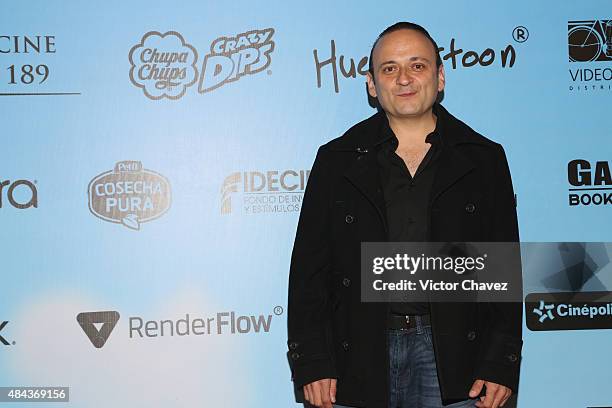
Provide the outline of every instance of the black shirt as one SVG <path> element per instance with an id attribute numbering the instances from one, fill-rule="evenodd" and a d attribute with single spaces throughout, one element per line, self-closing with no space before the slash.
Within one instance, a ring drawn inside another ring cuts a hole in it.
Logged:
<path id="1" fill-rule="evenodd" d="M 381 129 L 383 142 L 377 156 L 385 201 L 388 229 L 388 240 L 392 242 L 425 242 L 428 238 L 428 210 L 430 195 L 442 143 L 441 132 L 443 126 L 438 116 L 435 129 L 425 139 L 431 146 L 412 177 L 403 159 L 395 151 L 400 143 L 385 119 Z M 391 302 L 391 312 L 395 314 L 408 315 L 420 315 L 429 313 L 429 304 L 425 302 Z"/>

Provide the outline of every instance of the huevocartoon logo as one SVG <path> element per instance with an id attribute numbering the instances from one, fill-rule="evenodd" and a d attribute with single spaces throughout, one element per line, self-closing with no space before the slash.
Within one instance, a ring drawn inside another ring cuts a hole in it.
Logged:
<path id="1" fill-rule="evenodd" d="M 609 162 L 605 161 L 596 161 L 593 166 L 589 161 L 581 159 L 578 159 L 568 162 L 568 181 L 571 186 L 569 196 L 569 206 L 612 205 L 612 193 L 608 192 L 612 187 L 612 177 Z"/>
<path id="2" fill-rule="evenodd" d="M 121 161 L 115 164 L 114 169 L 100 174 L 93 179 L 88 185 L 89 208 L 92 214 L 99 218 L 112 223 L 120 223 L 131 229 L 140 230 L 140 224 L 159 218 L 169 209 L 171 202 L 171 190 L 169 181 L 159 173 L 143 168 L 140 161 Z"/>
<path id="3" fill-rule="evenodd" d="M 242 193 L 242 209 L 244 214 L 298 212 L 300 209 L 304 191 L 311 170 L 272 170 L 266 171 L 234 172 L 225 177 L 221 189 L 221 214 L 228 214 L 232 212 L 232 197 L 234 193 Z"/>
<path id="4" fill-rule="evenodd" d="M 82 312 L 77 315 L 77 321 L 95 348 L 102 348 L 108 339 L 120 317 L 119 313 L 116 311 L 100 311 L 98 312 Z"/>
<path id="5" fill-rule="evenodd" d="M 244 76 L 258 73 L 267 68 L 271 63 L 270 53 L 274 50 L 275 43 L 271 40 L 274 33 L 273 27 L 261 30 L 253 30 L 238 34 L 234 37 L 220 37 L 213 41 L 210 47 L 210 53 L 204 57 L 198 89 L 201 94 L 218 88 L 225 84 L 235 81 Z"/>
<path id="6" fill-rule="evenodd" d="M 6 191 L 6 197 L 10 205 L 18 209 L 26 209 L 31 207 L 38 208 L 38 193 L 35 185 L 36 181 L 34 183 L 27 180 L 17 180 L 11 183 L 9 180 L 0 181 L 0 208 L 2 208 L 4 191 Z M 24 196 L 28 199 L 23 200 Z M 4 188 L 8 186 L 6 190 Z"/>
<path id="7" fill-rule="evenodd" d="M 129 55 L 129 60 L 131 65 L 130 74 L 130 79 L 133 84 L 142 89 L 145 95 L 150 99 L 157 100 L 162 98 L 179 99 L 185 94 L 187 88 L 196 82 L 198 74 L 196 65 L 198 56 L 195 48 L 186 42 L 181 34 L 175 31 L 169 31 L 163 34 L 156 31 L 150 31 L 143 36 L 140 43 L 131 48 Z"/>

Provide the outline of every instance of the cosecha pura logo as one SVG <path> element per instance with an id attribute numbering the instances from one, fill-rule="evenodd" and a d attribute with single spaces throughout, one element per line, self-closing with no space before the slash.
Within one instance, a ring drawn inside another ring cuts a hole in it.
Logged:
<path id="1" fill-rule="evenodd" d="M 204 58 L 199 73 L 197 67 L 198 53 L 192 45 L 186 42 L 182 35 L 174 30 L 163 33 L 156 31 L 147 32 L 142 38 L 139 44 L 134 45 L 129 52 L 129 59 L 131 66 L 129 75 L 132 84 L 142 89 L 146 97 L 155 100 L 164 98 L 179 99 L 185 94 L 187 89 L 198 81 L 198 93 L 205 93 L 216 89 L 230 82 L 234 82 L 247 75 L 259 73 L 269 67 L 271 63 L 270 54 L 274 51 L 275 44 L 272 38 L 274 31 L 273 27 L 260 30 L 251 30 L 231 36 L 221 36 L 212 41 L 209 52 Z"/>
<path id="2" fill-rule="evenodd" d="M 169 209 L 171 202 L 171 190 L 169 181 L 159 173 L 143 168 L 140 161 L 121 161 L 116 163 L 113 170 L 104 172 L 95 177 L 88 185 L 89 208 L 92 214 L 99 218 L 109 222 L 122 224 L 130 229 L 139 230 L 141 223 L 150 221 L 159 218 Z"/>

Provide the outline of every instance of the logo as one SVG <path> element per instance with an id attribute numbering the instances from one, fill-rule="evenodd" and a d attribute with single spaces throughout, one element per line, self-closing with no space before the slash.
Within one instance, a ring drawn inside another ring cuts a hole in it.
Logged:
<path id="1" fill-rule="evenodd" d="M 612 81 L 612 67 L 601 66 L 602 62 L 612 62 L 612 20 L 582 20 L 582 21 L 568 21 L 568 53 L 570 65 L 569 71 L 571 83 L 569 87 L 569 91 L 585 91 L 612 90 L 612 85 L 607 81 Z"/>
<path id="2" fill-rule="evenodd" d="M 133 230 L 140 230 L 140 224 L 159 218 L 169 209 L 171 202 L 171 191 L 169 181 L 162 175 L 151 170 L 143 169 L 141 161 L 121 161 L 115 164 L 114 169 L 100 174 L 93 179 L 88 185 L 89 208 L 92 214 L 103 220 L 114 223 L 119 223 Z"/>
<path id="3" fill-rule="evenodd" d="M 511 68 L 515 65 L 517 57 L 517 50 L 511 43 L 499 48 L 487 48 L 481 51 L 458 48 L 456 38 L 451 38 L 448 48 L 440 46 L 438 50 L 443 61 L 449 61 L 452 69 L 496 66 L 503 68 Z M 356 59 L 337 53 L 335 39 L 330 41 L 330 51 L 328 59 L 321 59 L 319 50 L 313 49 L 314 61 L 318 88 L 322 87 L 322 78 L 324 74 L 324 69 L 331 74 L 335 93 L 339 93 L 339 74 L 346 79 L 355 79 L 358 75 L 363 76 L 367 75 L 369 58 L 365 56 Z M 529 33 L 525 26 L 517 26 L 510 34 L 514 41 L 519 44 L 527 41 Z"/>
<path id="4" fill-rule="evenodd" d="M 77 321 L 95 348 L 102 348 L 105 344 L 113 330 L 120 317 L 119 313 L 115 311 L 101 311 L 97 312 L 82 312 L 77 315 Z"/>
<path id="5" fill-rule="evenodd" d="M 0 344 L 4 345 L 5 346 L 15 345 L 16 344 L 15 341 L 9 342 L 5 337 L 4 338 L 2 333 L 0 333 Z M 2 331 L 9 322 L 10 321 L 3 321 L 1 322 L 0 323 L 0 332 L 2 332 Z"/>
<path id="6" fill-rule="evenodd" d="M 234 82 L 247 75 L 255 74 L 267 69 L 271 63 L 271 55 L 276 45 L 272 39 L 274 32 L 273 27 L 260 30 L 252 30 L 231 36 L 221 36 L 214 40 L 209 47 L 209 52 L 205 56 L 199 73 L 197 68 L 198 54 L 194 46 L 186 42 L 182 35 L 175 31 L 164 32 L 152 31 L 145 33 L 140 42 L 132 47 L 129 53 L 129 59 L 131 66 L 129 74 L 131 83 L 144 91 L 145 96 L 154 100 L 166 98 L 174 100 L 181 98 L 186 93 L 187 89 L 198 81 L 198 93 L 205 93 L 216 89 L 230 82 Z"/>
<path id="7" fill-rule="evenodd" d="M 612 175 L 610 169 L 610 163 L 607 161 L 599 161 L 592 163 L 586 160 L 579 159 L 568 162 L 568 181 L 571 186 L 569 189 L 569 206 L 589 206 L 612 205 Z"/>
<path id="8" fill-rule="evenodd" d="M 9 204 L 13 207 L 19 209 L 25 209 L 33 207 L 38 208 L 38 193 L 35 185 L 36 181 L 34 183 L 27 180 L 17 180 L 11 183 L 8 179 L 4 181 L 0 181 L 0 208 L 2 208 L 5 201 L 3 203 L 3 195 L 7 199 Z M 4 193 L 6 190 L 6 196 Z"/>
<path id="9" fill-rule="evenodd" d="M 204 57 L 198 91 L 202 93 L 211 91 L 231 82 L 236 81 L 246 75 L 251 75 L 262 71 L 269 67 L 271 60 L 270 54 L 274 49 L 275 44 L 271 39 L 275 29 L 269 28 L 262 30 L 254 30 L 238 34 L 234 37 L 220 37 L 213 41 L 210 47 L 210 53 Z"/>
<path id="10" fill-rule="evenodd" d="M 555 293 L 534 293 L 528 294 L 525 300 L 525 307 L 527 327 L 533 331 L 566 330 L 612 329 L 612 292 L 559 292 Z"/>
<path id="11" fill-rule="evenodd" d="M 239 200 L 241 211 L 245 214 L 299 212 L 310 170 L 273 170 L 267 171 L 236 172 L 229 175 L 224 179 L 221 189 L 221 214 L 230 214 L 234 209 L 232 199 L 236 193 L 240 194 Z"/>
<path id="12" fill-rule="evenodd" d="M 140 43 L 131 48 L 129 58 L 131 64 L 130 79 L 133 84 L 142 89 L 147 97 L 154 100 L 165 98 L 172 99 L 180 99 L 185 93 L 187 88 L 195 83 L 198 72 L 196 66 L 198 56 L 195 48 L 186 42 L 180 33 L 172 31 L 162 34 L 156 31 L 150 31 L 143 36 Z"/>

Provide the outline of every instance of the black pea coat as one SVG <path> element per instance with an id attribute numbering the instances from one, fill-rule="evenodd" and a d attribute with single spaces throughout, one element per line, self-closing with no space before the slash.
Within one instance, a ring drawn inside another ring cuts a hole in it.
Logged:
<path id="1" fill-rule="evenodd" d="M 322 378 L 338 378 L 336 403 L 356 407 L 383 408 L 388 406 L 389 363 L 386 329 L 387 303 L 361 303 L 360 298 L 360 242 L 387 241 L 386 215 L 376 156 L 380 144 L 378 139 L 380 124 L 388 118 L 380 112 L 352 127 L 342 136 L 320 147 L 311 171 L 303 200 L 290 266 L 288 309 L 288 357 L 295 389 L 296 401 L 303 402 L 303 385 Z M 429 241 L 518 242 L 516 206 L 508 164 L 502 146 L 477 133 L 438 104 L 438 118 L 445 120 L 442 149 L 429 203 Z M 431 322 L 439 382 L 444 403 L 465 399 L 474 380 L 478 378 L 505 385 L 516 391 L 518 384 L 522 338 L 522 305 L 518 303 L 475 303 L 431 303 Z"/>

